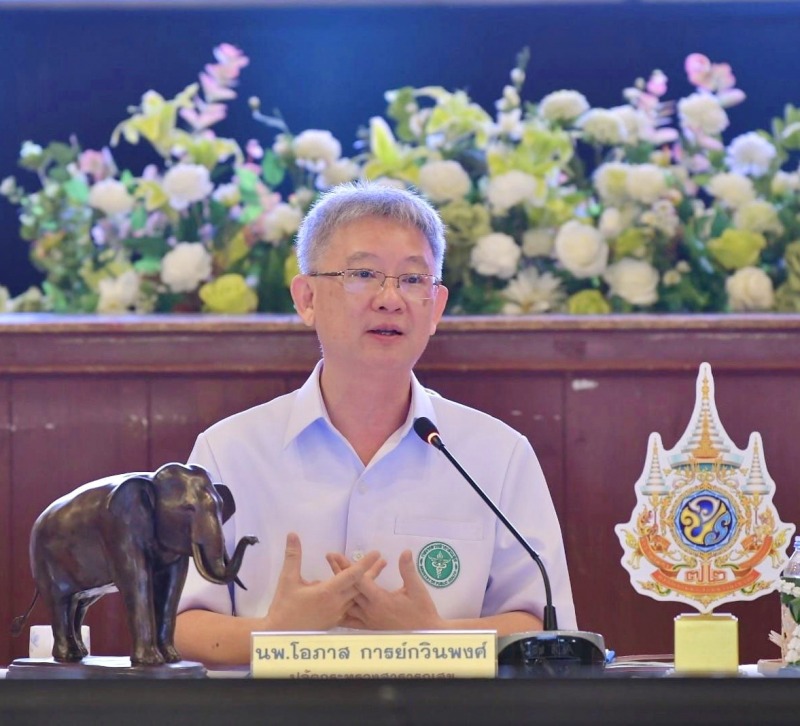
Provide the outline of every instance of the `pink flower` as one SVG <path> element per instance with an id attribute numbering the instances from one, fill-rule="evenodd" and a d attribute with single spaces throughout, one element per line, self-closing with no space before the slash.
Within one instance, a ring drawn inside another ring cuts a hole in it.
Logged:
<path id="1" fill-rule="evenodd" d="M 185 108 L 180 110 L 180 116 L 191 126 L 196 130 L 206 129 L 226 117 L 227 108 L 224 104 L 208 103 L 208 104 L 198 100 L 195 108 Z"/>
<path id="2" fill-rule="evenodd" d="M 219 63 L 235 66 L 240 69 L 249 64 L 249 59 L 239 48 L 228 43 L 223 43 L 215 48 L 213 52 L 216 59 Z"/>
<path id="3" fill-rule="evenodd" d="M 694 53 L 686 57 L 685 68 L 689 81 L 697 87 L 713 92 L 722 91 L 734 88 L 736 81 L 729 64 L 725 63 L 719 64 L 712 63 L 704 54 Z"/>
<path id="4" fill-rule="evenodd" d="M 264 153 L 263 149 L 260 144 L 256 139 L 250 139 L 247 143 L 246 148 L 246 152 L 249 158 L 255 160 L 259 160 L 263 158 Z"/>
<path id="5" fill-rule="evenodd" d="M 646 89 L 649 94 L 658 98 L 665 94 L 667 90 L 667 77 L 663 72 L 656 70 L 652 72 L 651 76 L 646 85 Z"/>
<path id="6" fill-rule="evenodd" d="M 110 152 L 106 147 L 101 151 L 91 150 L 87 150 L 81 153 L 78 159 L 78 167 L 82 173 L 92 176 L 97 182 L 115 174 L 117 170 Z"/>
<path id="7" fill-rule="evenodd" d="M 230 88 L 222 84 L 215 78 L 205 72 L 200 74 L 200 79 L 206 101 L 211 102 L 230 100 L 236 98 L 236 92 Z"/>

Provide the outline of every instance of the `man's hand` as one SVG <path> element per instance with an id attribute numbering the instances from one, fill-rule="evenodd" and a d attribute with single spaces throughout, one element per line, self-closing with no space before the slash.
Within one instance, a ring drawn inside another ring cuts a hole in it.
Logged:
<path id="1" fill-rule="evenodd" d="M 377 552 L 370 552 L 357 562 L 335 574 L 329 580 L 308 582 L 301 577 L 302 550 L 299 535 L 290 532 L 287 536 L 284 562 L 274 597 L 267 615 L 267 628 L 274 630 L 327 630 L 342 623 L 359 594 L 358 585 L 364 579 L 373 580 L 386 565 Z"/>
<path id="2" fill-rule="evenodd" d="M 373 577 L 361 577 L 355 586 L 358 593 L 341 624 L 346 627 L 380 630 L 418 630 L 441 629 L 444 624 L 424 583 L 415 568 L 411 551 L 406 549 L 399 557 L 399 571 L 404 585 L 395 591 L 389 591 L 376 584 Z M 354 564 L 339 553 L 327 555 L 327 559 L 336 577 L 361 564 L 363 559 Z"/>

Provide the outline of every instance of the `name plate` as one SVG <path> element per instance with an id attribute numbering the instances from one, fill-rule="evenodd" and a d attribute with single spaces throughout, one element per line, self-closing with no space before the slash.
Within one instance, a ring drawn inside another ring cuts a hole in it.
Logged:
<path id="1" fill-rule="evenodd" d="M 363 632 L 253 632 L 251 638 L 251 671 L 254 678 L 483 678 L 494 678 L 497 670 L 496 647 L 496 632 L 492 630 L 482 631 L 463 631 Z"/>

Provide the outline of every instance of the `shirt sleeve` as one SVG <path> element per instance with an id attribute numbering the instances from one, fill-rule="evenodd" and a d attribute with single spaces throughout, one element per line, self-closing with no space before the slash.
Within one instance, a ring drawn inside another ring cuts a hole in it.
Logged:
<path id="1" fill-rule="evenodd" d="M 550 579 L 553 603 L 556 609 L 559 629 L 576 629 L 577 625 L 561 530 L 542 469 L 527 439 L 521 436 L 510 457 L 498 506 L 541 558 Z M 502 522 L 498 519 L 490 575 L 482 610 L 484 616 L 513 611 L 528 611 L 541 618 L 546 604 L 545 591 L 540 569 Z"/>
<path id="2" fill-rule="evenodd" d="M 190 563 L 186 580 L 179 602 L 177 612 L 196 609 L 210 611 L 228 615 L 234 614 L 230 592 L 227 586 L 210 583 L 199 574 L 192 559 Z M 220 482 L 220 475 L 212 451 L 205 436 L 201 434 L 197 439 L 187 463 L 203 466 L 208 472 L 213 482 Z M 226 548 L 230 553 L 235 536 L 233 529 L 233 517 L 224 526 Z"/>

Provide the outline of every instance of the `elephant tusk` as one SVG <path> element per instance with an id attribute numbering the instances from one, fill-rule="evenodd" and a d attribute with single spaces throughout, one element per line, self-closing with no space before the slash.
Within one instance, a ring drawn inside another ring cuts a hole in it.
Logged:
<path id="1" fill-rule="evenodd" d="M 209 571 L 209 570 L 201 549 L 197 543 L 193 542 L 192 545 L 192 552 L 196 567 L 203 578 L 215 584 L 227 584 L 226 580 L 216 576 Z"/>

